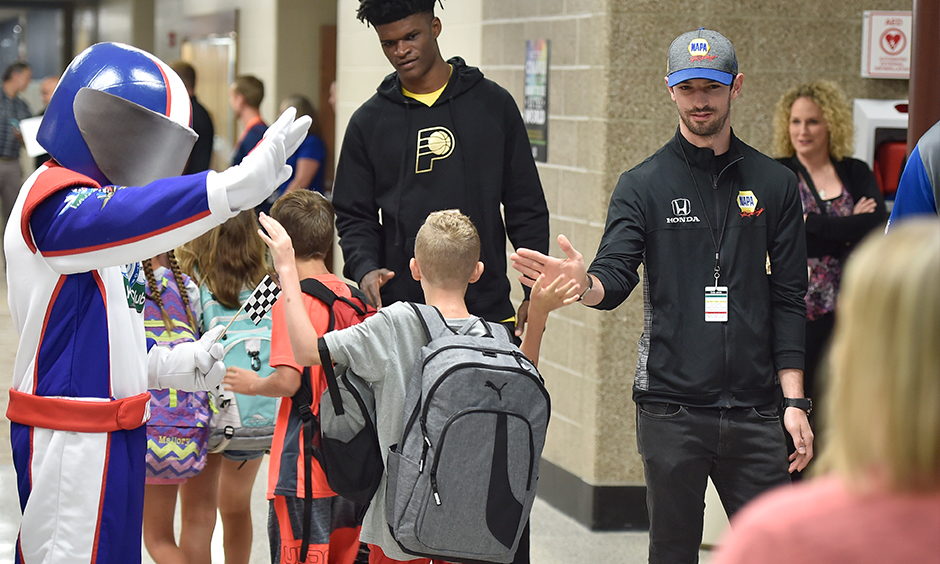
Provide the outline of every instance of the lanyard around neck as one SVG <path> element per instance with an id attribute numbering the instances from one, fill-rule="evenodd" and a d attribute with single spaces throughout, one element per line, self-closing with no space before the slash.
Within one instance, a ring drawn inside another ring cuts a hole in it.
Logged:
<path id="1" fill-rule="evenodd" d="M 715 237 L 715 230 L 711 224 L 706 206 L 700 190 L 690 165 L 689 160 L 681 141 L 678 137 L 680 134 L 677 130 L 676 134 L 680 149 L 700 202 L 708 229 L 715 251 L 715 264 L 714 271 L 715 285 L 717 288 L 720 275 L 720 250 L 726 230 L 728 218 L 730 214 L 730 207 L 733 196 L 733 178 L 729 190 L 729 198 L 726 206 L 726 210 L 717 241 Z M 722 169 L 718 174 L 719 175 L 726 169 Z"/>

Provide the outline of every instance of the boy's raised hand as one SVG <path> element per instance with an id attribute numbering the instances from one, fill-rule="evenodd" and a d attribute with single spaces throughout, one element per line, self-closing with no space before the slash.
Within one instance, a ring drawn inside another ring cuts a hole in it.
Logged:
<path id="1" fill-rule="evenodd" d="M 531 315 L 539 314 L 546 317 L 549 312 L 577 301 L 579 297 L 577 281 L 562 274 L 558 276 L 549 284 L 545 286 L 546 274 L 540 274 L 532 286 L 529 309 Z"/>
<path id="2" fill-rule="evenodd" d="M 283 227 L 278 221 L 262 212 L 259 217 L 259 221 L 264 229 L 259 229 L 259 235 L 268 247 L 270 249 L 275 268 L 280 275 L 284 267 L 293 266 L 295 258 L 291 239 Z"/>

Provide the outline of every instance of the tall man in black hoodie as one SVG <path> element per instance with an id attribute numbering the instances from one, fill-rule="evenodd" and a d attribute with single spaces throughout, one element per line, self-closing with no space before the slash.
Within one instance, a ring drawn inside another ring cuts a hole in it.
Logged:
<path id="1" fill-rule="evenodd" d="M 470 217 L 480 233 L 485 270 L 479 281 L 469 286 L 466 299 L 469 312 L 495 322 L 515 322 L 519 336 L 525 324 L 528 300 L 515 312 L 509 299 L 510 285 L 506 272 L 506 235 L 514 247 L 534 248 L 547 253 L 549 238 L 548 210 L 520 112 L 510 94 L 458 57 L 444 61 L 437 42 L 442 23 L 434 14 L 435 0 L 361 0 L 357 16 L 375 28 L 385 55 L 396 71 L 385 78 L 374 95 L 352 115 L 343 142 L 334 185 L 336 221 L 345 260 L 344 275 L 357 282 L 375 307 L 401 300 L 423 301 L 420 285 L 409 276 L 408 262 L 413 255 L 415 234 L 431 211 L 456 208 Z"/>
<path id="2" fill-rule="evenodd" d="M 788 471 L 802 470 L 813 456 L 813 435 L 806 416 L 813 403 L 803 395 L 802 372 L 804 357 L 805 295 L 807 288 L 805 233 L 796 175 L 738 139 L 730 126 L 731 101 L 739 96 L 743 83 L 732 44 L 718 32 L 702 29 L 680 35 L 670 46 L 666 85 L 681 118 L 675 136 L 652 156 L 621 176 L 610 200 L 606 229 L 590 269 L 563 235 L 558 242 L 568 258 L 563 260 L 520 248 L 512 259 L 530 285 L 541 272 L 553 280 L 561 273 L 579 280 L 583 305 L 611 310 L 622 303 L 639 282 L 638 267 L 644 264 L 644 325 L 632 393 L 638 409 L 637 441 L 644 464 L 650 520 L 649 564 L 697 562 L 703 527 L 704 496 L 708 477 L 712 477 L 729 517 L 760 492 L 789 481 Z M 779 418 L 781 410 L 787 430 L 797 448 L 789 463 Z"/>

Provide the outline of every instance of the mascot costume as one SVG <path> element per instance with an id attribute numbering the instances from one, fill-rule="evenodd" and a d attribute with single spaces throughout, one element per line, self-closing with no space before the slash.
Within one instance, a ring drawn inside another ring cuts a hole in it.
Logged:
<path id="1" fill-rule="evenodd" d="M 180 176 L 197 136 L 191 129 L 191 105 L 182 81 L 167 65 L 150 54 L 122 44 L 101 43 L 84 50 L 66 69 L 43 118 L 37 139 L 53 158 L 29 176 L 19 194 L 4 236 L 11 315 L 20 337 L 8 410 L 22 521 L 16 548 L 17 564 L 140 563 L 148 388 L 211 389 L 224 375 L 218 331 L 209 332 L 199 341 L 170 349 L 156 346 L 147 351 L 143 320 L 145 279 L 139 262 L 187 242 L 260 202 L 291 175 L 285 161 L 299 146 L 309 126 L 309 118 L 294 119 L 294 109 L 286 110 L 242 164 L 224 171 Z"/>

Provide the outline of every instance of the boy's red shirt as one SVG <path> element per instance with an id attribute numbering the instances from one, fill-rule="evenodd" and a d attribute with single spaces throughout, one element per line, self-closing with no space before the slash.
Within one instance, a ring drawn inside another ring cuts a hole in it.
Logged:
<path id="1" fill-rule="evenodd" d="M 279 406 L 270 457 L 267 498 L 271 499 L 276 495 L 304 497 L 303 442 L 300 433 L 302 422 L 290 397 L 282 398 Z M 302 373 L 304 367 L 296 362 L 291 347 L 283 304 L 279 301 L 272 307 L 272 329 L 270 363 L 271 367 L 288 366 Z M 329 311 L 325 303 L 303 293 L 304 306 L 318 335 L 322 335 L 328 327 Z M 311 478 L 313 483 L 312 496 L 316 498 L 330 497 L 336 495 L 328 486 L 325 475 L 314 457 Z M 321 367 L 311 367 L 311 385 L 314 401 L 311 409 L 315 416 L 319 414 L 319 399 L 326 388 L 325 377 Z M 333 274 L 313 276 L 339 296 L 352 297 L 349 287 Z"/>

